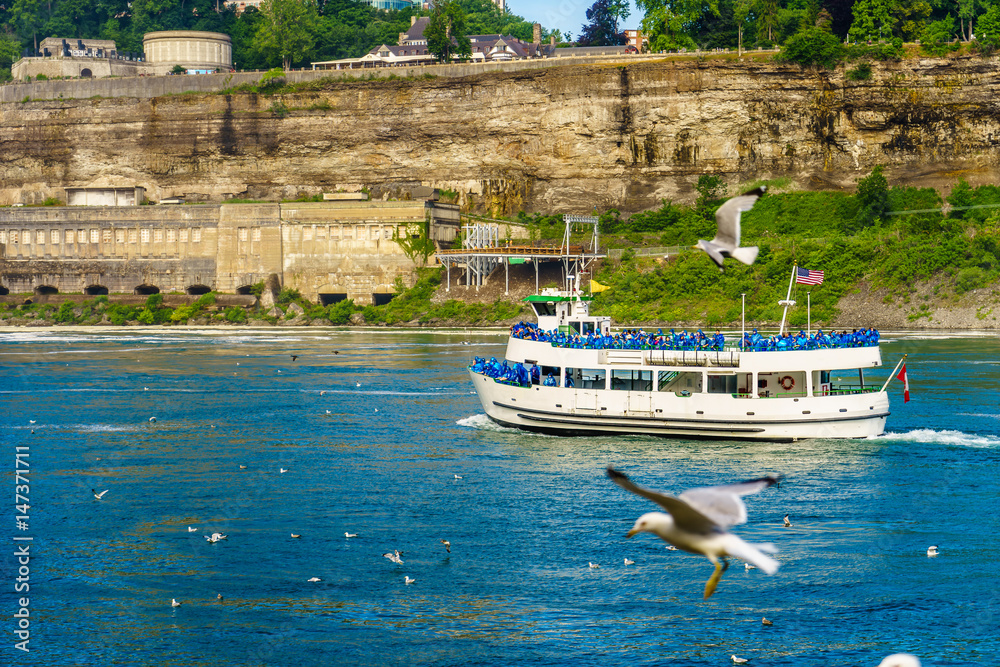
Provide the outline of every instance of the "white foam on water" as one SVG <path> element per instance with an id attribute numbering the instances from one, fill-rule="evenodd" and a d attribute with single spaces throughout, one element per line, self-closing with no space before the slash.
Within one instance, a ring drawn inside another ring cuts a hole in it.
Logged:
<path id="1" fill-rule="evenodd" d="M 472 428 L 478 430 L 511 433 L 521 433 L 519 429 L 502 426 L 494 422 L 485 414 L 476 414 L 456 421 L 456 425 Z"/>
<path id="2" fill-rule="evenodd" d="M 984 435 L 970 434 L 954 430 L 916 429 L 905 433 L 887 433 L 875 439 L 886 439 L 901 442 L 912 442 L 924 444 L 935 444 L 981 448 L 1000 448 L 1000 437 L 991 435 Z"/>

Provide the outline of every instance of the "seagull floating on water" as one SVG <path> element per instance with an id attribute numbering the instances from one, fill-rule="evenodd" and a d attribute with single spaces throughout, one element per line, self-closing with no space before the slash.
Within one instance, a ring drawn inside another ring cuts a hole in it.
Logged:
<path id="1" fill-rule="evenodd" d="M 292 538 L 301 538 L 301 534 L 297 534 L 291 533 L 290 536 Z"/>
<path id="2" fill-rule="evenodd" d="M 35 424 L 36 422 L 36 420 L 29 420 L 29 424 Z"/>
<path id="3" fill-rule="evenodd" d="M 717 232 L 712 241 L 699 240 L 694 247 L 705 251 L 721 270 L 724 270 L 723 262 L 726 257 L 732 257 L 747 265 L 753 264 L 758 254 L 757 246 L 740 247 L 740 216 L 742 211 L 750 210 L 754 204 L 766 191 L 766 185 L 760 187 L 728 200 L 716 211 Z"/>
<path id="4" fill-rule="evenodd" d="M 289 471 L 287 470 L 289 469 L 279 468 L 279 472 L 281 473 L 285 473 Z"/>
<path id="5" fill-rule="evenodd" d="M 176 599 L 172 599 L 171 606 L 173 607 L 177 607 L 181 606 L 182 603 L 177 601 Z"/>
<path id="6" fill-rule="evenodd" d="M 248 467 L 245 465 L 239 465 L 239 468 L 241 469 L 245 469 Z"/>
<path id="7" fill-rule="evenodd" d="M 773 626 L 773 622 L 767 619 L 765 618 L 767 617 L 762 617 L 762 625 L 767 626 Z"/>
<path id="8" fill-rule="evenodd" d="M 756 569 L 756 566 L 752 565 L 749 563 L 745 563 L 745 570 L 748 571 L 753 570 L 751 569 Z"/>
<path id="9" fill-rule="evenodd" d="M 592 562 L 589 562 L 589 568 L 592 569 L 599 569 L 600 567 L 600 565 Z"/>
<path id="10" fill-rule="evenodd" d="M 307 580 L 309 582 L 320 582 L 321 580 L 321 579 L 317 577 L 313 577 Z"/>
<path id="11" fill-rule="evenodd" d="M 939 555 L 938 547 L 933 545 L 927 548 L 927 556 L 930 557 L 935 557 Z"/>
<path id="12" fill-rule="evenodd" d="M 451 549 L 450 550 L 451 545 L 450 541 L 445 539 L 441 539 L 440 542 L 445 546 L 447 553 L 449 553 L 450 555 Z"/>
<path id="13" fill-rule="evenodd" d="M 787 513 L 784 517 L 783 522 L 783 526 L 786 527 L 792 527 L 788 514 Z"/>
<path id="14" fill-rule="evenodd" d="M 624 557 L 624 565 L 626 566 L 631 565 L 635 563 L 635 561 L 631 560 L 626 557 L 625 559 Z"/>
<path id="15" fill-rule="evenodd" d="M 198 528 L 193 526 L 189 526 L 187 529 L 188 532 L 195 532 L 199 529 Z"/>
<path id="16" fill-rule="evenodd" d="M 109 491 L 105 490 L 99 493 L 96 492 L 96 490 L 92 489 L 92 492 L 95 498 L 102 501 L 102 497 Z"/>
<path id="17" fill-rule="evenodd" d="M 639 517 L 626 536 L 631 537 L 640 532 L 649 532 L 689 553 L 702 554 L 715 565 L 715 571 L 706 584 L 704 598 L 709 598 L 713 594 L 722 574 L 728 567 L 727 557 L 737 557 L 750 562 L 771 575 L 778 570 L 779 563 L 761 551 L 776 551 L 772 545 L 764 544 L 752 545 L 726 530 L 731 526 L 745 523 L 747 519 L 746 507 L 741 497 L 761 490 L 777 483 L 781 477 L 765 477 L 730 485 L 690 489 L 676 497 L 643 488 L 631 482 L 627 476 L 609 466 L 606 474 L 620 487 L 654 502 L 668 512 L 650 512 Z"/>
<path id="18" fill-rule="evenodd" d="M 734 653 L 732 656 L 731 654 L 731 659 L 734 664 L 744 664 L 750 661 L 748 659 L 737 657 Z"/>
<path id="19" fill-rule="evenodd" d="M 921 667 L 920 660 L 915 656 L 911 654 L 897 653 L 888 656 L 881 661 L 878 667 Z"/>
<path id="20" fill-rule="evenodd" d="M 463 479 L 463 477 L 457 474 L 454 474 L 454 479 Z"/>
<path id="21" fill-rule="evenodd" d="M 358 537 L 358 534 L 357 533 L 353 533 L 345 532 L 345 538 L 353 538 Z"/>
<path id="22" fill-rule="evenodd" d="M 360 382 L 356 382 L 356 387 L 361 387 L 361 383 Z"/>
<path id="23" fill-rule="evenodd" d="M 408 585 L 415 582 L 415 579 L 410 578 L 408 575 L 404 575 L 405 584 Z"/>
<path id="24" fill-rule="evenodd" d="M 221 601 L 224 599 L 222 594 L 220 592 L 217 596 L 217 600 Z"/>

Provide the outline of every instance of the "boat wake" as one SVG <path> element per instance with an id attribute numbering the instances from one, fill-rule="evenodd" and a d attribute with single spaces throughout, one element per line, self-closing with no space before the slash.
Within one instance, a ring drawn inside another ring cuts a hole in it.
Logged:
<path id="1" fill-rule="evenodd" d="M 1000 448 L 1000 437 L 992 435 L 971 434 L 953 430 L 917 429 L 903 433 L 895 433 L 889 432 L 876 439 L 885 439 L 900 442 L 915 442 L 925 444 L 934 444 L 949 445 L 978 448 Z"/>
<path id="2" fill-rule="evenodd" d="M 502 426 L 494 422 L 485 414 L 477 414 L 472 416 L 456 421 L 456 425 L 472 428 L 478 430 L 511 433 L 522 433 L 519 429 Z"/>

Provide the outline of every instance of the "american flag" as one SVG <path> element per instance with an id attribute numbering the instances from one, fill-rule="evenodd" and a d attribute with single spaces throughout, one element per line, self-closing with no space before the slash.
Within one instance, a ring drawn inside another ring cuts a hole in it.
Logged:
<path id="1" fill-rule="evenodd" d="M 823 271 L 810 270 L 799 267 L 797 267 L 796 283 L 810 285 L 819 285 L 823 283 L 824 275 Z"/>

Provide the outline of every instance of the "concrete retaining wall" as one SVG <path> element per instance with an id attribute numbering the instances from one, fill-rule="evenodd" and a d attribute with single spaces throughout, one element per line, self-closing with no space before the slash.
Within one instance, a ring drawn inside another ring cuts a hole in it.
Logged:
<path id="1" fill-rule="evenodd" d="M 61 80 L 26 83 L 12 83 L 0 86 L 0 103 L 16 103 L 24 100 L 69 99 L 109 98 L 122 97 L 149 98 L 193 92 L 210 93 L 245 83 L 257 84 L 263 75 L 262 70 L 227 74 L 218 74 L 128 77 L 97 79 Z M 423 66 L 342 70 L 301 70 L 285 72 L 285 80 L 291 83 L 312 81 L 326 77 L 356 78 L 420 77 L 426 75 L 445 77 L 461 77 L 497 71 L 513 71 L 579 64 L 634 62 L 644 59 L 663 59 L 663 55 L 627 55 L 560 58 L 477 64 L 448 64 Z"/>

